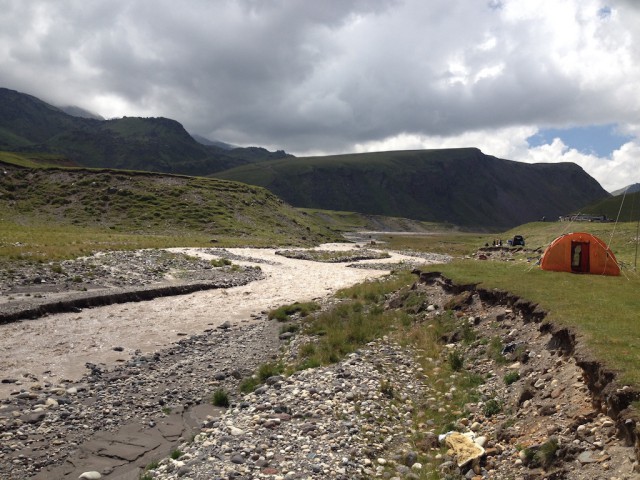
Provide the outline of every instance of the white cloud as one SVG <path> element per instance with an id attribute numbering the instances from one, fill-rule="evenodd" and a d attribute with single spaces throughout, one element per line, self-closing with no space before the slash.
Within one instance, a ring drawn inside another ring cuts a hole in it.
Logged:
<path id="1" fill-rule="evenodd" d="M 261 145 L 301 154 L 311 152 L 347 152 L 387 146 L 397 148 L 428 146 L 478 146 L 491 155 L 525 161 L 535 158 L 574 159 L 606 186 L 619 182 L 618 171 L 625 171 L 629 180 L 640 181 L 640 168 L 633 170 L 634 148 L 621 149 L 609 158 L 593 158 L 552 145 L 529 150 L 525 135 L 540 128 L 611 124 L 637 124 L 640 107 L 640 7 L 636 2 L 620 0 L 511 0 L 470 2 L 466 0 L 330 0 L 323 2 L 276 0 L 270 2 L 221 0 L 186 0 L 180 4 L 167 0 L 117 0 L 88 2 L 81 0 L 0 0 L 0 86 L 21 90 L 58 104 L 75 104 L 109 117 L 120 115 L 168 116 L 182 122 L 189 130 L 231 143 Z"/>
<path id="2" fill-rule="evenodd" d="M 529 149 L 521 160 L 531 163 L 546 162 L 546 163 L 571 162 L 578 164 L 589 174 L 600 181 L 601 185 L 609 192 L 640 181 L 638 176 L 640 167 L 640 142 L 636 141 L 627 142 L 618 149 L 614 151 L 610 157 L 599 157 L 595 155 L 582 153 L 575 149 L 567 147 L 561 140 L 556 138 L 552 143 Z"/>

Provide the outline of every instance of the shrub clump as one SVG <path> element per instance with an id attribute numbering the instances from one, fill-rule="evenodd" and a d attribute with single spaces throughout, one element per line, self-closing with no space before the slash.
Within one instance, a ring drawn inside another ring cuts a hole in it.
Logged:
<path id="1" fill-rule="evenodd" d="M 556 437 L 550 437 L 546 442 L 542 444 L 538 450 L 535 455 L 535 459 L 540 463 L 543 468 L 548 468 L 554 461 L 556 457 L 556 453 L 559 447 L 559 443 Z"/>
<path id="2" fill-rule="evenodd" d="M 448 357 L 448 361 L 452 370 L 455 371 L 461 371 L 463 367 L 464 363 L 464 357 L 459 351 L 455 350 L 450 352 Z"/>
<path id="3" fill-rule="evenodd" d="M 258 385 L 262 384 L 269 378 L 283 373 L 285 369 L 283 364 L 279 363 L 267 363 L 261 365 L 253 376 L 247 377 L 240 383 L 239 388 L 242 393 L 249 393 L 254 391 Z"/>
<path id="4" fill-rule="evenodd" d="M 302 303 L 296 302 L 292 304 L 279 307 L 269 312 L 268 317 L 270 320 L 275 319 L 282 322 L 289 320 L 291 315 L 298 314 L 302 317 L 305 317 L 314 312 L 320 309 L 320 305 L 314 302 L 308 302 Z"/>
<path id="5" fill-rule="evenodd" d="M 232 263 L 229 259 L 223 258 L 219 258 L 221 259 L 214 259 L 210 260 L 211 265 L 214 267 L 222 267 L 227 266 L 232 264 Z"/>
<path id="6" fill-rule="evenodd" d="M 491 417 L 501 412 L 502 410 L 502 405 L 495 399 L 489 399 L 485 404 L 483 408 L 483 412 L 486 417 Z"/>
<path id="7" fill-rule="evenodd" d="M 219 389 L 214 392 L 212 400 L 213 405 L 215 406 L 227 408 L 230 404 L 230 400 L 228 395 L 226 391 L 222 389 Z"/>
<path id="8" fill-rule="evenodd" d="M 513 371 L 506 374 L 505 374 L 504 378 L 503 378 L 506 385 L 510 385 L 519 380 L 520 376 L 518 372 L 517 371 Z"/>

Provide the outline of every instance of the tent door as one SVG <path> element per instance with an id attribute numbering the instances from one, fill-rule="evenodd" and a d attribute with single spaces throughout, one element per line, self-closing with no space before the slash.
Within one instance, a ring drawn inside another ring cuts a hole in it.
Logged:
<path id="1" fill-rule="evenodd" d="M 589 264 L 589 242 L 575 242 L 571 241 L 571 271 L 577 273 L 587 273 L 590 271 Z"/>

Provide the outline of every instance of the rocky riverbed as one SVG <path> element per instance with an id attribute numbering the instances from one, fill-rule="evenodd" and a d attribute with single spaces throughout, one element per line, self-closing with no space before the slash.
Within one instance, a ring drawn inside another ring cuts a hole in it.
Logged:
<path id="1" fill-rule="evenodd" d="M 107 478 L 138 479 L 139 467 L 165 456 L 181 441 L 198 432 L 207 416 L 217 414 L 210 401 L 216 389 L 235 390 L 240 379 L 252 374 L 257 366 L 273 359 L 278 350 L 277 326 L 264 320 L 258 324 L 235 327 L 225 324 L 199 335 L 186 337 L 174 346 L 148 355 L 137 352 L 127 362 L 112 368 L 90 363 L 85 364 L 87 374 L 78 381 L 43 382 L 4 400 L 0 406 L 0 478 L 17 480 L 29 478 L 48 479 L 76 478 L 85 471 L 99 470 Z"/>
<path id="2" fill-rule="evenodd" d="M 101 288 L 109 288 L 140 287 L 172 279 L 191 280 L 215 279 L 219 271 L 211 261 L 196 257 L 160 249 L 150 249 L 135 251 L 117 251 L 103 252 L 77 259 L 46 263 L 22 263 L 0 271 L 0 291 L 7 299 L 22 293 L 36 294 L 42 292 L 84 291 Z"/>
<path id="3" fill-rule="evenodd" d="M 432 283 L 418 286 L 428 298 L 416 320 L 428 325 L 447 308 L 455 308 L 466 332 L 474 331 L 472 340 L 463 341 L 460 330 L 453 333 L 440 357 L 431 359 L 434 370 L 426 371 L 415 360 L 420 353 L 387 337 L 372 343 L 333 366 L 304 370 L 288 377 L 274 376 L 254 392 L 241 398 L 220 417 L 207 420 L 200 435 L 179 447 L 180 457 L 165 459 L 148 472 L 149 477 L 164 480 L 183 478 L 360 479 L 369 478 L 411 479 L 428 478 L 509 479 L 639 479 L 637 460 L 633 448 L 618 436 L 621 419 L 609 417 L 591 392 L 578 361 L 553 340 L 552 332 L 539 328 L 541 317 L 534 321 L 526 312 L 508 303 L 485 302 L 471 292 L 455 295 Z M 418 411 L 447 412 L 456 387 L 434 384 L 429 375 L 449 362 L 452 351 L 467 359 L 464 366 L 484 380 L 478 388 L 478 401 L 467 404 L 451 431 L 463 439 L 462 444 L 451 442 L 427 420 L 416 421 Z M 498 337 L 511 346 L 488 356 L 490 339 Z M 296 346 L 307 341 L 299 339 L 291 343 L 283 357 L 296 358 Z M 400 308 L 404 302 L 402 298 L 390 299 L 387 308 Z"/>
<path id="4" fill-rule="evenodd" d="M 144 403 L 140 398 L 157 393 L 151 386 L 138 391 L 155 372 L 170 377 L 158 384 L 159 392 L 184 368 L 188 375 L 182 379 L 199 389 L 210 383 L 209 378 L 222 360 L 233 365 L 236 376 L 226 375 L 227 380 L 237 382 L 238 372 L 255 368 L 254 356 L 264 361 L 280 343 L 270 322 L 264 323 L 261 312 L 293 301 L 325 298 L 336 289 L 385 274 L 384 270 L 357 271 L 342 265 L 318 265 L 310 276 L 309 268 L 301 269 L 298 261 L 278 257 L 269 249 L 176 249 L 169 251 L 113 252 L 75 261 L 56 264 L 19 265 L 6 271 L 1 283 L 4 312 L 40 303 L 57 304 L 60 300 L 76 296 L 93 299 L 104 290 L 109 295 L 122 290 L 140 293 L 168 282 L 178 286 L 202 281 L 214 286 L 212 290 L 136 303 L 90 308 L 73 308 L 69 313 L 49 315 L 37 320 L 11 322 L 3 326 L 0 341 L 0 396 L 4 397 L 0 413 L 0 430 L 3 440 L 0 455 L 0 478 L 26 478 L 44 468 L 43 478 L 56 478 L 63 471 L 52 471 L 55 465 L 64 464 L 64 477 L 73 476 L 84 463 L 77 458 L 68 461 L 68 453 L 74 451 L 82 458 L 102 457 L 96 463 L 113 477 L 123 464 L 131 466 L 123 478 L 137 478 L 135 459 L 146 460 L 145 452 L 165 449 L 196 423 L 209 401 L 193 402 L 183 385 L 170 389 L 179 401 L 169 407 L 167 398 L 157 405 L 151 400 Z M 194 333 L 210 350 L 210 360 L 206 362 L 194 354 L 195 367 L 183 366 L 191 360 L 181 358 L 173 349 L 175 344 L 191 358 L 187 348 Z M 145 411 L 151 415 L 170 410 L 180 417 L 172 420 L 152 421 L 153 427 L 135 421 Z M 112 449 L 103 449 L 105 457 L 96 448 L 105 443 L 120 445 L 114 457 Z M 230 276 L 240 280 L 240 286 L 215 283 Z M 84 408 L 97 403 L 109 417 L 104 419 L 101 412 Z M 123 438 L 135 439 L 124 443 L 134 453 L 124 453 Z M 97 445 L 91 455 L 79 447 Z M 73 281 L 75 277 L 90 278 L 92 283 Z M 198 389 L 201 400 L 211 392 Z M 349 249 L 355 246 L 340 245 L 330 247 Z M 163 358 L 172 365 L 168 368 L 158 358 Z M 220 332 L 227 333 L 222 339 L 214 335 Z M 106 407 L 95 398 L 107 400 Z M 405 257 L 394 255 L 396 263 Z M 117 385 L 118 390 L 102 391 Z M 184 398 L 188 408 L 179 403 Z"/>
<path id="5" fill-rule="evenodd" d="M 214 322 L 199 334 L 189 334 L 187 328 L 169 345 L 150 352 L 132 351 L 128 360 L 117 363 L 86 362 L 84 375 L 76 379 L 22 378 L 0 405 L 0 479 L 104 478 L 125 480 L 144 479 L 291 479 L 426 478 L 561 479 L 638 479 L 636 454 L 619 435 L 626 420 L 606 405 L 581 361 L 542 320 L 544 313 L 521 305 L 512 298 L 485 298 L 475 291 L 459 291 L 427 275 L 414 287 L 425 299 L 414 311 L 414 322 L 427 328 L 445 311 L 453 309 L 461 323 L 460 329 L 443 340 L 447 347 L 423 369 L 417 360 L 423 353 L 398 342 L 393 335 L 374 341 L 335 365 L 305 370 L 289 376 L 273 376 L 251 393 L 240 395 L 237 385 L 263 363 L 279 359 L 284 362 L 295 360 L 298 346 L 310 340 L 301 334 L 280 334 L 279 323 L 267 320 L 265 310 L 239 321 Z M 445 367 L 454 351 L 466 368 L 483 379 L 476 400 L 466 405 L 451 430 L 461 432 L 479 455 L 467 460 L 455 444 L 447 444 L 428 417 L 428 412 L 443 413 L 451 409 L 456 374 L 434 383 L 434 372 Z M 261 257 L 268 276 L 280 259 L 253 251 L 232 252 L 245 259 Z M 232 393 L 229 409 L 214 409 L 210 399 L 218 388 Z M 403 308 L 406 297 L 389 296 L 385 309 Z M 494 337 L 510 347 L 496 353 L 490 349 Z M 316 299 L 326 306 L 333 302 L 328 296 Z M 623 393 L 629 388 L 621 385 L 616 388 Z"/>
<path id="6" fill-rule="evenodd" d="M 243 285 L 264 277 L 259 267 L 231 265 L 231 262 L 218 262 L 185 254 L 153 249 L 154 250 L 102 252 L 88 257 L 49 263 L 33 263 L 25 262 L 0 270 L 0 324 L 27 318 L 37 318 L 47 314 L 68 311 L 77 311 L 82 308 L 144 300 L 165 296 L 189 293 L 195 291 Z"/>

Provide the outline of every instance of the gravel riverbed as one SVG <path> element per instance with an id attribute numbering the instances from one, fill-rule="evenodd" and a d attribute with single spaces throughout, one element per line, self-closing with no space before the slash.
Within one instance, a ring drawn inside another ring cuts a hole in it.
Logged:
<path id="1" fill-rule="evenodd" d="M 3 440 L 0 452 L 0 478 L 23 479 L 42 471 L 40 478 L 71 478 L 84 463 L 68 455 L 81 451 L 91 437 L 131 426 L 139 416 L 141 429 L 149 417 L 174 409 L 192 416 L 193 406 L 205 404 L 211 388 L 221 382 L 222 359 L 234 366 L 235 375 L 224 374 L 228 382 L 239 381 L 236 377 L 270 356 L 280 343 L 271 322 L 264 322 L 264 311 L 287 303 L 327 298 L 336 289 L 385 274 L 385 270 L 360 271 L 341 265 L 311 264 L 301 268 L 300 261 L 278 257 L 270 249 L 174 249 L 168 251 L 113 252 L 75 261 L 15 268 L 2 277 L 3 308 L 67 298 L 71 295 L 89 295 L 101 289 L 111 291 L 124 288 L 152 288 L 159 282 L 185 282 L 200 278 L 212 279 L 211 272 L 241 274 L 259 267 L 260 276 L 255 276 L 245 285 L 141 302 L 87 309 L 3 325 L 0 340 L 0 397 L 0 434 Z M 113 478 L 137 478 L 138 461 L 150 462 L 145 453 L 150 445 L 139 445 L 140 455 L 119 453 L 111 456 L 103 470 Z M 209 358 L 201 361 L 190 340 L 194 336 L 203 335 Z M 161 440 L 176 443 L 190 422 L 176 419 L 169 430 L 181 432 Z M 232 257 L 234 264 L 227 269 L 212 267 L 211 260 Z M 124 464 L 133 464 L 134 469 L 114 477 Z M 86 282 L 68 281 L 71 274 L 92 279 Z M 353 249 L 354 245 L 331 245 L 326 248 Z M 144 432 L 136 431 L 138 443 L 145 444 Z M 180 383 L 170 388 L 176 376 L 191 386 Z M 177 355 L 173 349 L 176 344 L 184 355 Z M 156 419 L 151 430 L 163 425 Z M 394 255 L 395 262 L 401 262 L 405 257 Z M 50 470 L 62 465 L 64 472 Z M 198 395 L 188 393 L 193 389 L 200 391 Z M 164 399 L 166 389 L 173 393 Z M 177 405 L 168 406 L 177 398 Z"/>
<path id="2" fill-rule="evenodd" d="M 418 479 L 422 478 L 523 479 L 564 478 L 582 480 L 639 478 L 634 450 L 618 437 L 618 419 L 609 416 L 592 395 L 577 359 L 550 343 L 550 334 L 509 305 L 485 303 L 472 291 L 457 297 L 437 283 L 415 284 L 426 299 L 413 320 L 426 328 L 447 308 L 455 307 L 458 315 L 478 335 L 472 343 L 452 334 L 441 357 L 429 359 L 434 370 L 443 368 L 453 350 L 467 360 L 465 366 L 485 380 L 453 426 L 482 454 L 466 462 L 426 417 L 416 422 L 417 413 L 428 411 L 444 413 L 449 410 L 456 389 L 444 379 L 435 384 L 430 370 L 424 370 L 416 360 L 422 354 L 388 336 L 367 345 L 336 364 L 297 372 L 289 377 L 274 375 L 250 394 L 238 394 L 239 383 L 264 362 L 295 360 L 298 346 L 310 340 L 301 334 L 281 334 L 277 322 L 267 320 L 266 309 L 311 297 L 325 306 L 332 303 L 330 291 L 386 272 L 283 258 L 271 251 L 251 249 L 229 251 L 243 267 L 258 259 L 265 278 L 240 287 L 142 303 L 89 309 L 69 316 L 53 315 L 45 337 L 82 315 L 74 329 L 94 331 L 110 322 L 117 326 L 100 348 L 72 357 L 75 367 L 52 376 L 30 367 L 20 376 L 1 375 L 6 393 L 0 404 L 0 479 L 175 479 Z M 498 362 L 487 355 L 488 341 L 495 337 L 522 348 L 505 353 L 508 362 Z M 218 410 L 211 405 L 212 394 L 220 388 L 232 393 L 230 408 Z M 6 354 L 22 338 L 25 343 L 39 330 L 19 330 L 16 339 L 0 345 Z M 539 452 L 551 441 L 556 442 L 552 458 L 543 460 Z M 208 261 L 224 252 L 187 251 Z M 385 308 L 401 308 L 404 299 L 390 297 Z M 151 322 L 174 327 L 152 335 Z M 223 311 L 225 305 L 239 314 L 212 315 L 211 309 Z M 187 322 L 201 308 L 208 312 L 194 323 Z M 413 261 L 408 256 L 392 254 L 390 261 Z M 40 362 L 49 355 L 45 341 L 42 346 Z M 100 321 L 90 328 L 88 322 L 93 315 Z M 486 408 L 494 402 L 501 407 L 496 411 Z M 503 378 L 513 373 L 514 382 L 508 383 Z M 141 317 L 143 323 L 123 323 Z M 18 324 L 36 325 L 41 319 Z M 156 343 L 143 342 L 150 335 Z"/>

